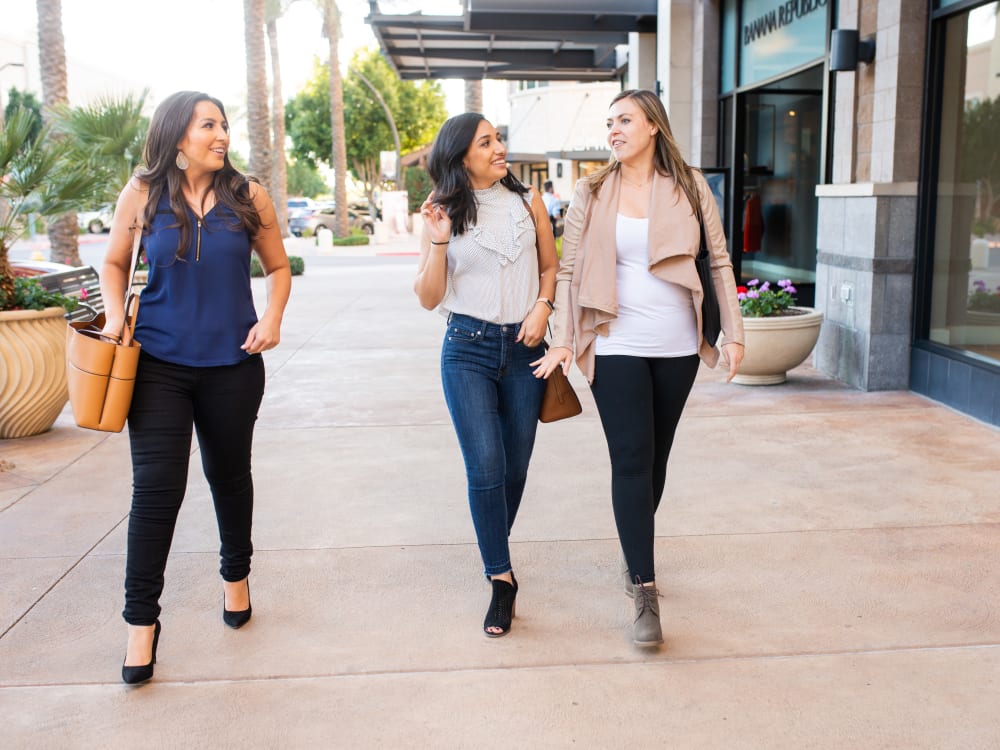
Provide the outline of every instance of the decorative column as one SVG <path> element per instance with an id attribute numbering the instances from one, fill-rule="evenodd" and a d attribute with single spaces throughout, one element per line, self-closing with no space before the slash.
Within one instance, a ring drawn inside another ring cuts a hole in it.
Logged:
<path id="1" fill-rule="evenodd" d="M 927 20 L 927 4 L 892 0 L 841 0 L 838 28 L 857 28 L 861 38 L 876 37 L 875 62 L 859 64 L 856 71 L 836 73 L 836 92 L 834 104 L 833 184 L 817 187 L 818 205 L 816 305 L 826 317 L 813 359 L 816 368 L 865 391 L 908 388 L 917 218 L 917 190 L 923 98 L 924 42 Z"/>

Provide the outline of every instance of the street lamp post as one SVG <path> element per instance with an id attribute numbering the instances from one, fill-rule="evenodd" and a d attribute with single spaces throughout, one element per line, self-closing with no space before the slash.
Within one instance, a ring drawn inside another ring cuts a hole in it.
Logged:
<path id="1" fill-rule="evenodd" d="M 380 93 L 368 79 L 355 68 L 350 68 L 350 72 L 357 76 L 370 90 L 382 107 L 386 115 L 391 130 L 393 135 L 396 155 L 396 164 L 394 182 L 395 182 L 396 190 L 400 190 L 401 150 L 400 141 L 398 131 L 393 116 L 384 99 Z"/>

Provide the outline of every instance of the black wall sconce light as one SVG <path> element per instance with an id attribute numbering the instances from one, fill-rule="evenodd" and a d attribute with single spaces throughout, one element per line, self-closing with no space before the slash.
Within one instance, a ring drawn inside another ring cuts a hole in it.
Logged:
<path id="1" fill-rule="evenodd" d="M 860 41 L 858 31 L 854 29 L 836 29 L 831 32 L 830 47 L 830 71 L 855 71 L 859 62 L 869 63 L 873 62 L 875 55 L 875 37 L 870 37 Z"/>

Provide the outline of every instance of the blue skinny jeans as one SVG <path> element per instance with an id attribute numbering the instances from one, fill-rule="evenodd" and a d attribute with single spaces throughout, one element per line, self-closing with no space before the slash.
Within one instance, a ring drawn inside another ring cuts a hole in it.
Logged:
<path id="1" fill-rule="evenodd" d="M 464 458 L 471 514 L 486 575 L 493 576 L 512 570 L 508 540 L 522 497 L 535 437 L 545 380 L 536 378 L 529 363 L 541 357 L 545 351 L 542 346 L 530 347 L 515 341 L 521 323 L 491 324 L 466 315 L 450 314 L 442 347 L 441 368 L 444 394 Z"/>

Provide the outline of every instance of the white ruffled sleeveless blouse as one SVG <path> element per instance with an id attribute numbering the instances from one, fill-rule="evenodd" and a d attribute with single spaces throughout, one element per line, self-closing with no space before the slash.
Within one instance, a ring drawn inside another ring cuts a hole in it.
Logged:
<path id="1" fill-rule="evenodd" d="M 477 204 L 477 223 L 460 236 L 452 237 L 447 250 L 447 290 L 440 307 L 442 312 L 465 314 L 494 324 L 521 323 L 537 299 L 539 286 L 535 228 L 524 201 L 530 199 L 530 193 L 523 198 L 498 183 L 487 189 L 474 191 Z"/>

